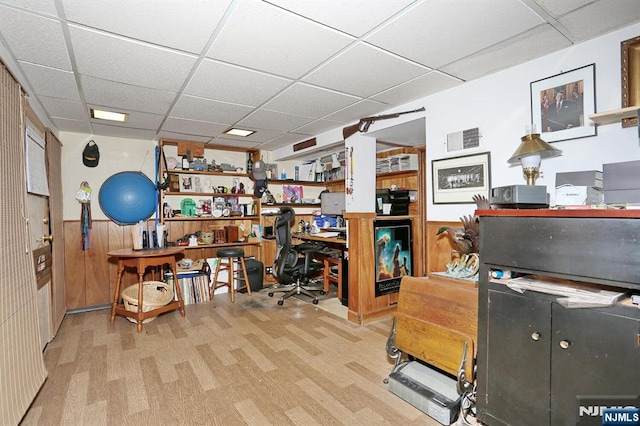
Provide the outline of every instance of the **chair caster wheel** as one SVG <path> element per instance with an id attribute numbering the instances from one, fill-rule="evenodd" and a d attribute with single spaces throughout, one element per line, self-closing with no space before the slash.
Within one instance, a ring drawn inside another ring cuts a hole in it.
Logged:
<path id="1" fill-rule="evenodd" d="M 277 304 L 280 306 L 282 306 L 284 301 L 282 300 L 278 300 Z"/>
<path id="2" fill-rule="evenodd" d="M 273 292 L 269 292 L 268 295 L 269 297 L 273 297 L 274 293 Z"/>
<path id="3" fill-rule="evenodd" d="M 323 295 L 328 294 L 323 290 L 321 290 L 319 293 L 321 295 Z"/>
<path id="4" fill-rule="evenodd" d="M 312 303 L 315 305 L 317 305 L 319 301 L 317 300 L 319 299 L 314 299 Z"/>

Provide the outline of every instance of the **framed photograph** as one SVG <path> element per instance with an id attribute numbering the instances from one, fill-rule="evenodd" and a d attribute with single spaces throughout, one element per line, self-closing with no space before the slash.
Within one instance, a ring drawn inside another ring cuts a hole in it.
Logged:
<path id="1" fill-rule="evenodd" d="M 489 200 L 491 187 L 490 180 L 490 152 L 482 153 L 432 161 L 432 166 L 433 204 L 441 204 L 474 203 L 472 196 L 477 194 L 483 195 Z"/>
<path id="2" fill-rule="evenodd" d="M 532 121 L 544 141 L 551 142 L 593 136 L 597 135 L 597 126 L 589 121 L 588 117 L 595 112 L 595 63 L 586 66 L 535 81 L 530 84 Z"/>

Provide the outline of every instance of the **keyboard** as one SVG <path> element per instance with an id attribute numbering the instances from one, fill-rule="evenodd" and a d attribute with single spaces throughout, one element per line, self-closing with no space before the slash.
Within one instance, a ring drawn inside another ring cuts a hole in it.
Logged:
<path id="1" fill-rule="evenodd" d="M 346 231 L 346 227 L 329 227 L 325 228 L 322 228 L 321 231 L 334 232 L 341 232 L 345 233 Z"/>

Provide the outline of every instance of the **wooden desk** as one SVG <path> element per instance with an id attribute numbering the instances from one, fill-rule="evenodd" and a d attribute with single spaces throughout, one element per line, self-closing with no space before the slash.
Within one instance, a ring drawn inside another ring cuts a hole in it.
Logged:
<path id="1" fill-rule="evenodd" d="M 311 241 L 315 241 L 327 243 L 329 245 L 336 244 L 342 246 L 346 246 L 346 239 L 335 237 L 322 237 L 315 234 L 293 234 L 293 239 L 298 238 L 304 240 Z"/>
<path id="2" fill-rule="evenodd" d="M 177 296 L 178 301 L 173 301 L 162 307 L 145 312 L 142 311 L 143 305 L 143 279 L 147 268 L 151 267 L 162 266 L 166 264 L 170 265 L 174 277 L 177 277 L 176 262 L 176 257 L 184 251 L 184 247 L 168 247 L 163 249 L 145 250 L 140 250 L 124 249 L 108 252 L 108 256 L 118 258 L 118 268 L 116 284 L 111 311 L 110 322 L 114 323 L 116 314 L 118 314 L 135 319 L 137 323 L 137 331 L 142 332 L 142 321 L 147 318 L 156 316 L 161 313 L 180 308 L 181 316 L 185 317 L 184 304 L 179 285 L 174 285 L 174 290 Z M 119 304 L 121 287 L 121 282 L 124 271 L 127 267 L 136 269 L 138 276 L 138 311 L 134 312 L 127 310 L 123 304 Z"/>

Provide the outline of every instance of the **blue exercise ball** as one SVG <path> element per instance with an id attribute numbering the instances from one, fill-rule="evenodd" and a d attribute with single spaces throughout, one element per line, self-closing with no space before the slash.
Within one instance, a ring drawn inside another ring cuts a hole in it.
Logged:
<path id="1" fill-rule="evenodd" d="M 102 210 L 108 218 L 120 225 L 126 225 L 135 224 L 141 220 L 147 220 L 155 211 L 157 203 L 157 196 L 155 184 L 145 175 L 141 172 L 129 171 L 125 171 L 113 175 L 106 180 L 101 187 L 99 193 L 99 203 Z"/>

